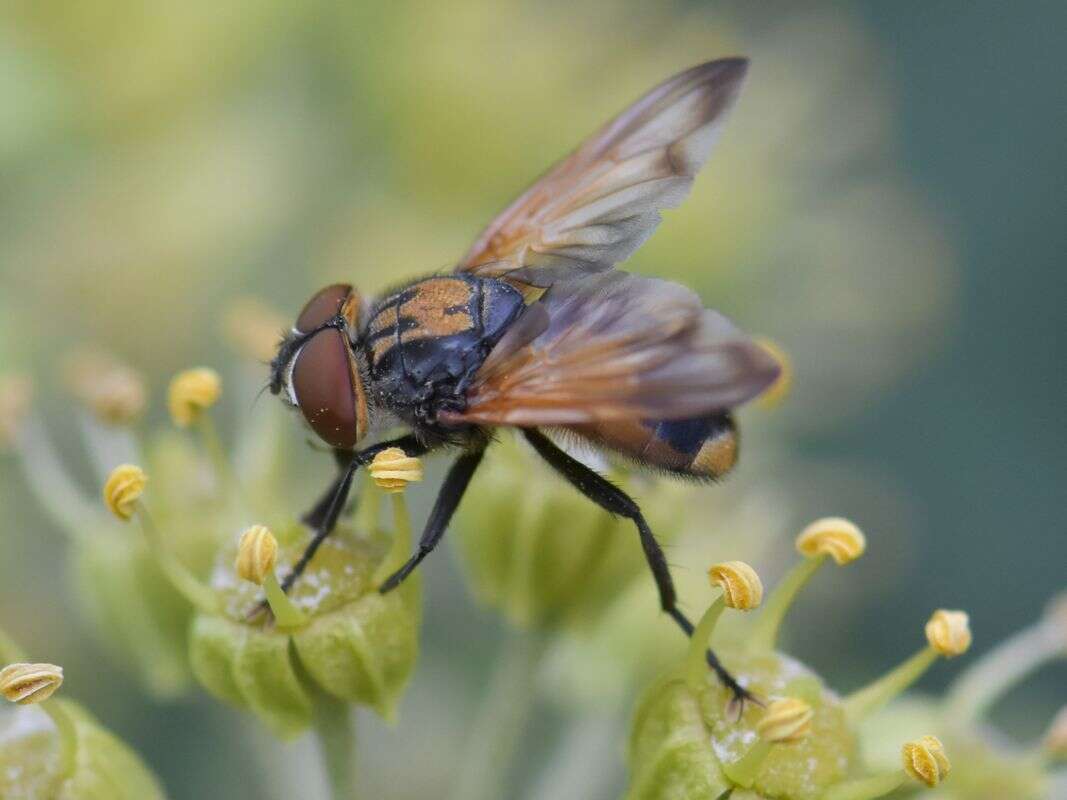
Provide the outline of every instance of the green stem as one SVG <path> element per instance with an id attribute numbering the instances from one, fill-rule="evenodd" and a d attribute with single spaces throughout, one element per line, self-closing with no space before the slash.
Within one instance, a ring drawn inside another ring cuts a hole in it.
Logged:
<path id="1" fill-rule="evenodd" d="M 374 574 L 374 585 L 380 585 L 407 561 L 410 551 L 412 538 L 410 519 L 403 491 L 391 494 L 394 524 L 393 541 L 388 552 Z M 378 501 L 378 491 L 371 491 L 370 495 L 376 505 Z"/>
<path id="2" fill-rule="evenodd" d="M 850 781 L 832 787 L 823 795 L 822 800 L 874 800 L 885 796 L 897 790 L 907 782 L 907 775 L 902 770 L 894 772 Z"/>
<path id="3" fill-rule="evenodd" d="M 469 735 L 465 754 L 460 767 L 458 780 L 450 796 L 456 800 L 498 800 L 511 794 L 507 788 L 510 769 L 535 698 L 535 682 L 548 641 L 540 634 L 509 633 L 497 661 L 489 686 Z"/>
<path id="4" fill-rule="evenodd" d="M 381 492 L 369 476 L 365 474 L 360 494 L 358 509 L 356 513 L 356 529 L 366 534 L 371 534 L 379 529 L 380 519 Z"/>
<path id="5" fill-rule="evenodd" d="M 788 610 L 799 592 L 819 569 L 828 557 L 823 555 L 815 558 L 805 559 L 793 567 L 779 583 L 768 599 L 755 622 L 752 632 L 746 639 L 746 647 L 755 650 L 771 650 L 775 648 L 780 627 Z"/>
<path id="6" fill-rule="evenodd" d="M 139 502 L 135 508 L 150 550 L 160 568 L 168 580 L 181 595 L 192 605 L 204 613 L 212 614 L 218 612 L 219 602 L 215 593 L 198 579 L 165 545 L 144 505 Z"/>
<path id="7" fill-rule="evenodd" d="M 901 693 L 925 673 L 939 656 L 931 647 L 926 647 L 891 671 L 867 686 L 851 694 L 844 702 L 846 716 L 850 722 L 857 723 L 882 707 L 889 701 Z"/>
<path id="8" fill-rule="evenodd" d="M 58 777 L 63 781 L 74 773 L 76 767 L 77 747 L 77 732 L 75 722 L 60 702 L 53 699 L 40 703 L 40 708 L 47 713 L 54 723 L 57 732 L 60 756 L 59 760 Z"/>
<path id="9" fill-rule="evenodd" d="M 265 577 L 262 585 L 269 605 L 274 616 L 277 628 L 284 631 L 302 628 L 307 622 L 307 616 L 297 608 L 281 588 L 276 576 L 272 572 Z"/>
<path id="10" fill-rule="evenodd" d="M 1064 653 L 1062 635 L 1047 623 L 1040 623 L 1023 629 L 998 645 L 974 663 L 955 680 L 948 694 L 946 710 L 948 718 L 965 725 L 977 719 L 1005 692 L 1042 664 Z"/>
<path id="11" fill-rule="evenodd" d="M 333 800 L 355 800 L 357 795 L 356 782 L 356 739 L 353 715 L 348 706 L 334 699 L 322 696 L 317 704 L 314 728 Z"/>
<path id="12" fill-rule="evenodd" d="M 723 772 L 731 782 L 744 788 L 751 788 L 761 767 L 772 747 L 772 744 L 761 739 L 754 743 L 742 758 L 731 764 L 723 765 Z"/>
<path id="13" fill-rule="evenodd" d="M 709 672 L 706 657 L 706 651 L 709 645 L 710 638 L 718 620 L 725 609 L 725 596 L 720 596 L 707 609 L 699 622 L 690 639 L 685 659 L 685 669 L 686 681 L 694 692 L 706 685 Z"/>
<path id="14" fill-rule="evenodd" d="M 203 411 L 196 423 L 204 447 L 210 460 L 217 484 L 216 489 L 220 496 L 232 497 L 239 494 L 239 485 L 217 431 L 213 418 L 208 411 Z"/>

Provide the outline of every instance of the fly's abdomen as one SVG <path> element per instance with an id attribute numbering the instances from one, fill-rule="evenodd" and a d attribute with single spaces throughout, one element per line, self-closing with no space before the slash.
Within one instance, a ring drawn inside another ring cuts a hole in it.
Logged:
<path id="1" fill-rule="evenodd" d="M 694 478 L 713 479 L 723 476 L 736 464 L 738 453 L 738 432 L 732 416 L 726 411 L 702 417 L 684 420 L 623 420 L 574 426 L 573 430 L 585 438 L 621 454 L 641 464 Z"/>
<path id="2" fill-rule="evenodd" d="M 510 285 L 497 280 L 463 276 L 448 276 L 423 279 L 384 299 L 375 309 L 363 337 L 373 377 L 387 394 L 390 402 L 402 406 L 419 404 L 456 395 L 524 307 L 522 295 Z"/>

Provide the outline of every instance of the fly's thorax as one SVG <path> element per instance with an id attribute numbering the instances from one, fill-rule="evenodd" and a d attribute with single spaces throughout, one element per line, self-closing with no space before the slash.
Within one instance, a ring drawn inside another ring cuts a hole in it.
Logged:
<path id="1" fill-rule="evenodd" d="M 521 293 L 503 281 L 466 276 L 436 276 L 417 281 L 383 298 L 372 310 L 360 338 L 361 349 L 367 360 L 369 375 L 376 396 L 385 407 L 406 416 L 418 408 L 421 416 L 432 416 L 436 407 L 463 404 L 463 391 L 492 348 L 525 307 Z"/>

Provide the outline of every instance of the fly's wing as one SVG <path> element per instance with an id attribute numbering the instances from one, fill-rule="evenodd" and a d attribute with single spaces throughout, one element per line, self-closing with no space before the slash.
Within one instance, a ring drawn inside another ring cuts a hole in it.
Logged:
<path id="1" fill-rule="evenodd" d="M 747 59 L 731 58 L 708 62 L 692 68 L 659 85 L 602 128 L 571 155 L 555 166 L 498 216 L 479 237 L 455 271 L 503 278 L 545 288 L 561 277 L 604 271 L 627 258 L 649 237 L 660 221 L 660 210 L 677 206 L 688 193 L 694 177 L 707 159 L 727 111 L 732 106 L 747 69 Z"/>
<path id="2" fill-rule="evenodd" d="M 696 295 L 677 284 L 616 271 L 581 279 L 558 282 L 524 312 L 490 353 L 468 390 L 466 411 L 441 416 L 443 421 L 523 426 L 566 425 L 627 419 L 683 420 L 734 407 L 758 395 L 775 380 L 779 368 L 772 357 L 718 313 L 704 309 Z"/>

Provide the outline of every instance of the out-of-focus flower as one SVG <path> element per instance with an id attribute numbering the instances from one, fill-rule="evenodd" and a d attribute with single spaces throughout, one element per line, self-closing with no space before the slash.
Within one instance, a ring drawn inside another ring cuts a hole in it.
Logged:
<path id="1" fill-rule="evenodd" d="M 147 401 L 147 390 L 141 375 L 106 352 L 96 349 L 85 348 L 72 353 L 65 359 L 64 376 L 68 389 L 101 423 L 117 426 L 127 426 L 137 421 L 144 412 Z"/>
<path id="2" fill-rule="evenodd" d="M 196 368 L 181 372 L 173 378 L 168 389 L 168 407 L 173 423 L 179 427 L 186 427 L 201 419 L 204 412 L 216 403 L 221 394 L 221 379 L 217 372 L 208 368 Z"/>
<path id="3" fill-rule="evenodd" d="M 128 747 L 103 728 L 85 711 L 73 702 L 51 698 L 62 682 L 63 668 L 50 664 L 12 663 L 0 670 L 0 688 L 4 697 L 17 707 L 0 710 L 0 796 L 8 800 L 163 800 L 164 794 L 156 779 Z"/>
<path id="4" fill-rule="evenodd" d="M 125 464 L 117 467 L 110 473 L 102 491 L 105 504 L 112 513 L 121 520 L 125 521 L 131 518 L 135 510 L 135 505 L 143 493 L 147 482 L 147 477 L 141 469 L 135 465 Z"/>
<path id="5" fill-rule="evenodd" d="M 693 636 L 684 663 L 655 682 L 639 703 L 630 741 L 631 784 L 628 799 L 633 800 L 704 796 L 717 798 L 731 791 L 746 799 L 775 798 L 782 800 L 869 800 L 895 791 L 906 779 L 900 767 L 861 779 L 860 722 L 912 684 L 940 654 L 931 644 L 875 682 L 841 699 L 812 670 L 776 650 L 777 635 L 788 608 L 801 588 L 842 543 L 840 537 L 825 538 L 834 545 L 823 551 L 811 546 L 811 525 L 797 539 L 798 550 L 812 554 L 785 576 L 756 616 L 748 635 L 735 641 L 718 643 L 714 635 L 721 599 L 710 607 Z M 771 701 L 766 708 L 747 703 L 737 720 L 735 699 L 704 664 L 704 649 L 710 640 L 723 664 L 748 691 Z M 913 753 L 913 764 L 930 786 L 938 783 L 921 753 Z M 850 531 L 849 541 L 857 541 L 855 526 L 839 521 L 832 529 Z M 959 617 L 951 617 L 952 625 L 962 624 Z M 746 576 L 752 568 L 733 571 Z M 940 624 L 941 612 L 932 617 Z M 947 761 L 938 779 L 947 771 Z"/>

